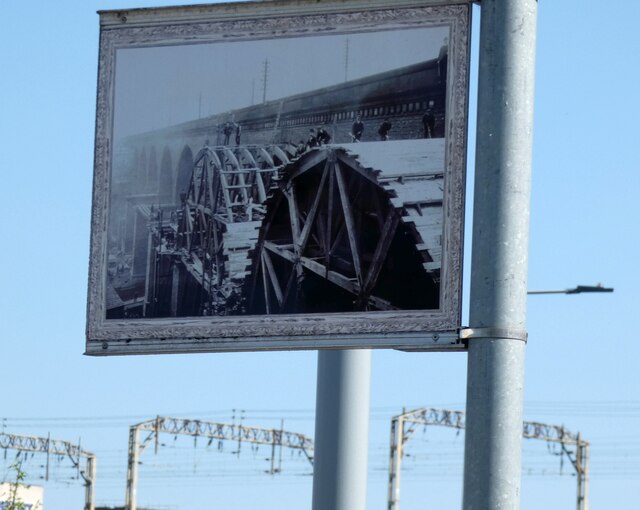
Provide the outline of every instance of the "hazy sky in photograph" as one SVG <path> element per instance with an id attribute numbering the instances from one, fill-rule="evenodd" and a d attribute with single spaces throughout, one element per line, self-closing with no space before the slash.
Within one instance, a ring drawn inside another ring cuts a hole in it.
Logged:
<path id="1" fill-rule="evenodd" d="M 203 44 L 180 44 L 139 48 L 118 49 L 116 59 L 114 138 L 118 138 L 260 103 L 263 97 L 264 64 L 267 60 L 267 101 L 344 82 L 346 78 L 350 80 L 436 58 L 448 32 L 448 27 L 439 26 L 419 29 L 391 30 L 385 32 L 314 36 L 246 41 L 222 42 Z"/>

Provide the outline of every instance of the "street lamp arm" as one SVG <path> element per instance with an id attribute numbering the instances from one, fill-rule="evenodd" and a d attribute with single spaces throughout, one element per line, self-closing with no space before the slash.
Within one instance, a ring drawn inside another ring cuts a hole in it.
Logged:
<path id="1" fill-rule="evenodd" d="M 613 292 L 615 289 L 605 287 L 601 284 L 599 282 L 596 286 L 579 285 L 574 288 L 561 290 L 544 290 L 528 291 L 527 294 L 529 295 L 542 294 L 569 294 L 592 293 Z"/>

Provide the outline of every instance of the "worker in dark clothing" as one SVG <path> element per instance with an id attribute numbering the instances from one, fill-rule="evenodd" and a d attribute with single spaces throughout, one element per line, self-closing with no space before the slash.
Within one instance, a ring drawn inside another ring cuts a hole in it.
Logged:
<path id="1" fill-rule="evenodd" d="M 424 138 L 434 138 L 435 119 L 435 115 L 431 107 L 428 107 L 422 119 L 424 131 Z"/>
<path id="2" fill-rule="evenodd" d="M 240 145 L 241 133 L 241 127 L 239 123 L 237 124 L 236 125 L 236 129 L 235 140 L 236 146 L 239 146 Z"/>
<path id="3" fill-rule="evenodd" d="M 385 141 L 389 139 L 389 138 L 388 134 L 392 127 L 392 125 L 389 120 L 387 117 L 379 127 L 378 132 L 381 141 Z"/>
<path id="4" fill-rule="evenodd" d="M 323 127 L 318 128 L 317 137 L 317 141 L 319 146 L 324 145 L 330 143 L 332 137 L 331 136 Z"/>
<path id="5" fill-rule="evenodd" d="M 364 129 L 364 125 L 361 119 L 360 115 L 358 115 L 352 126 L 351 135 L 353 142 L 360 142 Z"/>
<path id="6" fill-rule="evenodd" d="M 224 139 L 224 145 L 228 145 L 230 140 L 230 137 L 233 131 L 233 127 L 231 123 L 227 122 L 224 127 L 223 129 Z"/>
<path id="7" fill-rule="evenodd" d="M 309 150 L 318 146 L 318 141 L 315 130 L 312 127 L 309 132 L 309 135 L 307 141 L 307 146 Z"/>

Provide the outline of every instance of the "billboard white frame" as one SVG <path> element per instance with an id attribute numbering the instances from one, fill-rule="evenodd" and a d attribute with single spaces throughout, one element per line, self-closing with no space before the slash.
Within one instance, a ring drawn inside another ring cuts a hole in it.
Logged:
<path id="1" fill-rule="evenodd" d="M 88 298 L 86 354 L 109 355 L 340 348 L 392 348 L 410 350 L 464 350 L 457 333 L 461 314 L 462 261 L 470 31 L 470 2 L 440 2 L 429 0 L 363 0 L 339 1 L 282 0 L 269 2 L 251 2 L 183 7 L 100 12 L 101 22 L 91 245 Z M 343 35 L 374 34 L 443 26 L 448 28 L 448 54 L 446 96 L 446 114 L 444 120 L 444 181 L 442 201 L 442 253 L 438 307 L 433 309 L 368 311 L 325 313 L 301 313 L 143 318 L 107 318 L 110 214 L 114 212 L 113 184 L 114 144 L 114 121 L 118 89 L 116 77 L 117 57 L 120 51 L 149 48 L 165 48 L 203 44 L 232 44 L 242 41 L 286 41 L 294 48 L 297 40 L 329 33 Z"/>

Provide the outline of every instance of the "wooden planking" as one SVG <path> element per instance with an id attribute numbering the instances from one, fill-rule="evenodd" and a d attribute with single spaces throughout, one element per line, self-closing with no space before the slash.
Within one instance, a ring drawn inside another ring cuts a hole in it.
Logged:
<path id="1" fill-rule="evenodd" d="M 444 139 L 414 139 L 412 140 L 395 140 L 391 141 L 344 144 L 339 145 L 346 150 L 348 155 L 356 159 L 361 167 L 378 172 L 378 181 L 389 179 L 441 175 L 445 172 L 445 144 Z"/>
<path id="2" fill-rule="evenodd" d="M 223 252 L 227 267 L 227 273 L 230 279 L 236 280 L 245 278 L 248 273 L 249 266 L 251 262 L 249 253 L 255 248 L 258 238 L 261 221 L 253 221 L 241 223 L 226 223 L 226 231 L 223 235 Z"/>

